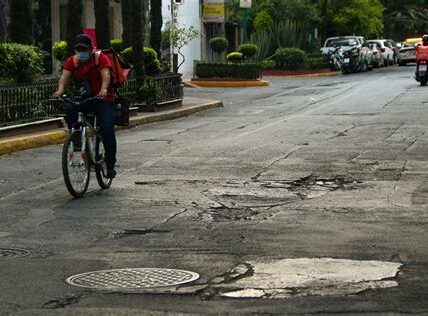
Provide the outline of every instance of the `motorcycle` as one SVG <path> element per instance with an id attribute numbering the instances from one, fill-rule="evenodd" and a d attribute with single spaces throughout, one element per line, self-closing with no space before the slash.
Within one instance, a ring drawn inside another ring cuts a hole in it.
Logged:
<path id="1" fill-rule="evenodd" d="M 351 73 L 352 72 L 357 72 L 361 71 L 361 59 L 359 50 L 356 46 L 352 48 L 343 52 L 342 72 L 342 73 L 347 74 Z"/>
<path id="2" fill-rule="evenodd" d="M 339 71 L 342 69 L 343 55 L 342 57 L 343 52 L 341 48 L 342 47 L 338 47 L 333 50 L 331 50 L 328 52 L 328 56 L 327 56 L 331 71 Z"/>
<path id="3" fill-rule="evenodd" d="M 416 57 L 416 62 L 417 64 L 415 76 L 416 81 L 419 82 L 421 86 L 425 86 L 427 85 L 428 77 L 428 73 L 427 69 L 428 63 L 428 46 L 419 46 L 418 48 L 417 46 Z"/>
<path id="4" fill-rule="evenodd" d="M 415 78 L 418 83 L 419 81 L 421 86 L 427 86 L 428 76 L 427 68 L 428 60 L 418 60 L 417 62 L 417 66 Z"/>

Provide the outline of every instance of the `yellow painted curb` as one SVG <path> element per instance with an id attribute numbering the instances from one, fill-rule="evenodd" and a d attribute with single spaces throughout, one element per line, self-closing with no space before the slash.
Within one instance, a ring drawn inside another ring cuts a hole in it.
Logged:
<path id="1" fill-rule="evenodd" d="M 48 145 L 59 144 L 63 142 L 67 133 L 64 129 L 59 131 L 54 131 L 35 134 L 30 134 L 17 137 L 9 138 L 3 139 L 5 140 L 0 139 L 0 155 L 8 154 L 14 152 L 38 147 Z"/>
<path id="2" fill-rule="evenodd" d="M 238 81 L 213 81 L 193 80 L 192 83 L 200 87 L 215 87 L 226 88 L 247 87 L 259 87 L 268 86 L 271 84 L 267 81 L 260 80 Z"/>

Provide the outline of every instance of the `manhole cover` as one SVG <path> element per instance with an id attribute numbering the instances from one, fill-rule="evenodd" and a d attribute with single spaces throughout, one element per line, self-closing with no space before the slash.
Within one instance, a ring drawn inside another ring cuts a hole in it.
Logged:
<path id="1" fill-rule="evenodd" d="M 171 269 L 149 268 L 133 268 L 131 269 L 118 269 L 97 271 L 89 272 L 69 277 L 66 281 L 72 285 L 93 289 L 106 290 L 119 290 L 123 291 L 130 290 L 138 290 L 151 289 L 163 287 L 169 287 L 191 282 L 196 280 L 199 278 L 199 274 L 188 271 Z"/>
<path id="2" fill-rule="evenodd" d="M 6 248 L 0 247 L 0 260 L 5 259 L 12 258 L 16 258 L 23 257 L 29 254 L 29 251 L 22 249 L 10 248 Z"/>

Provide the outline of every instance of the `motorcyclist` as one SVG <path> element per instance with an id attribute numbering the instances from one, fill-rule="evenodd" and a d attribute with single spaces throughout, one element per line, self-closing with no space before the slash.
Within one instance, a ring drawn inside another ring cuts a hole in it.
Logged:
<path id="1" fill-rule="evenodd" d="M 52 96 L 56 98 L 60 97 L 64 94 L 67 84 L 73 77 L 80 81 L 81 85 L 80 89 L 86 90 L 88 96 L 97 96 L 101 98 L 88 102 L 89 111 L 94 112 L 97 116 L 97 123 L 100 129 L 100 133 L 103 138 L 106 153 L 107 177 L 114 178 L 116 174 L 115 167 L 117 146 L 114 127 L 115 117 L 115 95 L 113 90 L 110 86 L 110 81 L 111 77 L 110 72 L 112 65 L 109 58 L 101 53 L 96 64 L 94 49 L 91 38 L 84 34 L 80 34 L 74 39 L 73 46 L 76 56 L 72 56 L 64 62 L 62 74 L 58 82 L 58 87 Z M 69 129 L 77 122 L 78 114 L 76 107 L 68 103 L 66 111 L 66 121 Z M 74 61 L 77 56 L 77 65 Z"/>
<path id="2" fill-rule="evenodd" d="M 416 55 L 416 59 L 417 61 L 421 59 L 428 59 L 428 35 L 426 34 L 422 36 L 422 42 L 417 45 L 415 55 Z"/>

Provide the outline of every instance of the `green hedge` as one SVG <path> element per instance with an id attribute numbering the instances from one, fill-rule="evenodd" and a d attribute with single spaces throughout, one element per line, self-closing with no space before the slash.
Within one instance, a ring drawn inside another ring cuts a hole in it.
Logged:
<path id="1" fill-rule="evenodd" d="M 157 55 L 156 51 L 151 48 L 145 47 L 144 48 L 143 57 L 145 70 L 148 75 L 154 75 L 159 74 L 161 69 L 161 65 Z M 120 55 L 125 61 L 131 63 L 132 65 L 132 56 L 133 54 L 132 47 L 130 47 L 123 50 Z"/>
<path id="2" fill-rule="evenodd" d="M 212 50 L 216 52 L 217 53 L 221 53 L 226 50 L 229 44 L 227 39 L 223 37 L 218 37 L 210 39 L 209 44 Z"/>
<path id="3" fill-rule="evenodd" d="M 260 78 L 261 72 L 261 68 L 260 64 L 250 64 L 228 63 L 197 63 L 196 66 L 195 73 L 198 78 L 228 78 L 245 79 L 249 79 L 254 80 Z"/>
<path id="4" fill-rule="evenodd" d="M 315 53 L 316 54 L 312 53 L 313 54 L 307 54 L 305 58 L 305 67 L 308 69 L 318 69 L 329 68 L 329 64 L 324 55 Z"/>
<path id="5" fill-rule="evenodd" d="M 275 57 L 276 65 L 279 69 L 289 69 L 291 70 L 304 68 L 305 58 L 305 52 L 297 48 L 278 48 L 275 53 Z"/>
<path id="6" fill-rule="evenodd" d="M 243 60 L 243 54 L 239 52 L 233 52 L 227 55 L 227 61 L 233 63 L 241 63 Z"/>
<path id="7" fill-rule="evenodd" d="M 0 78 L 8 80 L 12 80 L 16 83 L 27 83 L 31 82 L 39 75 L 43 73 L 44 55 L 38 48 L 33 46 L 14 43 L 7 43 L 3 44 L 0 44 Z"/>
<path id="8" fill-rule="evenodd" d="M 258 50 L 258 46 L 254 44 L 242 44 L 238 47 L 237 51 L 241 53 L 248 59 L 252 58 L 257 52 Z"/>

